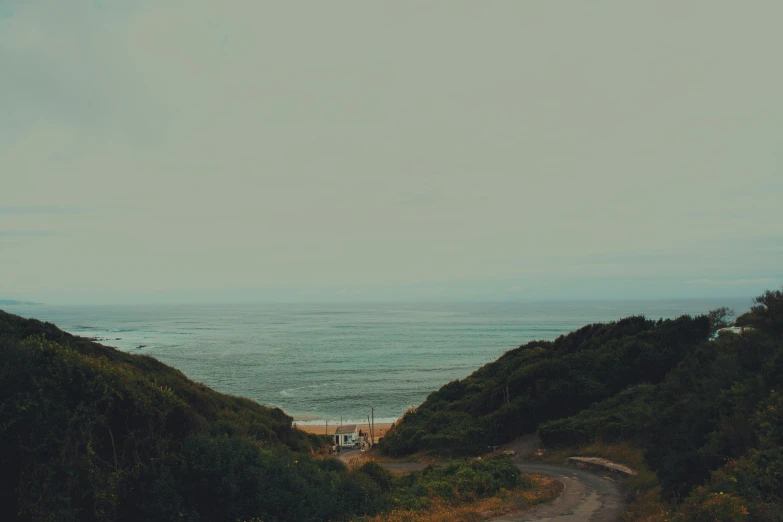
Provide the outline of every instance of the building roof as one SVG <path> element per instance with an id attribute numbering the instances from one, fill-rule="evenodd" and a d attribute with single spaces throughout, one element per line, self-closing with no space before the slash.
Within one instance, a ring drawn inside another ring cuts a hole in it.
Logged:
<path id="1" fill-rule="evenodd" d="M 357 430 L 357 426 L 355 425 L 345 425 L 343 426 L 339 426 L 336 431 L 335 434 L 348 434 L 353 433 Z"/>

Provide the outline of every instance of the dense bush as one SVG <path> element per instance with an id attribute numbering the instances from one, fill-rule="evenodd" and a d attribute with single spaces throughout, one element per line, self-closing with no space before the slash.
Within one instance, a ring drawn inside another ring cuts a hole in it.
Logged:
<path id="1" fill-rule="evenodd" d="M 768 290 L 763 294 L 755 298 L 754 305 L 749 312 L 738 318 L 736 322 L 737 326 L 748 326 L 766 331 L 771 334 L 779 336 L 783 335 L 783 290 L 772 291 Z"/>
<path id="2" fill-rule="evenodd" d="M 656 422 L 656 404 L 652 403 L 657 389 L 655 385 L 640 384 L 629 388 L 608 399 L 594 404 L 574 416 L 542 423 L 539 427 L 538 433 L 542 441 L 547 447 L 574 446 L 587 443 L 594 440 L 600 440 L 608 442 L 619 441 L 635 441 L 645 434 L 647 427 Z"/>
<path id="3" fill-rule="evenodd" d="M 740 521 L 749 520 L 768 522 L 783 522 L 783 419 L 783 400 L 778 392 L 772 392 L 768 398 L 759 404 L 759 409 L 748 421 L 758 438 L 757 447 L 750 449 L 746 455 L 729 460 L 725 465 L 713 473 L 706 484 L 695 488 L 677 508 L 672 519 L 677 522 L 694 522 L 712 520 Z"/>
<path id="4" fill-rule="evenodd" d="M 471 502 L 478 499 L 498 494 L 502 489 L 509 490 L 516 488 L 533 488 L 532 484 L 522 477 L 510 458 L 504 455 L 488 459 L 471 461 L 459 460 L 440 467 L 431 467 L 395 478 L 393 492 L 395 500 L 394 507 L 398 509 L 412 509 L 427 507 L 429 500 L 438 497 L 456 504 Z"/>

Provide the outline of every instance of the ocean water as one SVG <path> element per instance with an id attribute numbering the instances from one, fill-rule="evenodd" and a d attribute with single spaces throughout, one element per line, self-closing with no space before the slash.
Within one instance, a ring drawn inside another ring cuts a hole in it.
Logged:
<path id="1" fill-rule="evenodd" d="M 100 338 L 102 343 L 128 352 L 150 355 L 217 390 L 250 398 L 267 405 L 280 407 L 301 423 L 365 419 L 373 407 L 376 420 L 389 421 L 399 418 L 407 407 L 421 404 L 428 394 L 454 379 L 463 378 L 501 354 L 533 339 L 551 340 L 589 323 L 610 321 L 637 314 L 656 319 L 703 313 L 720 306 L 730 306 L 739 314 L 750 308 L 750 300 L 715 299 L 620 302 L 531 302 L 420 304 L 280 304 L 224 305 L 78 306 L 5 306 L 5 311 L 50 322 L 73 334 Z"/>

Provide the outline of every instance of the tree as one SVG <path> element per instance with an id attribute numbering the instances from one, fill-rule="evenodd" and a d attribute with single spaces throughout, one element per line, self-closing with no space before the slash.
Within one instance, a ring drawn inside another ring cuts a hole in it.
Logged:
<path id="1" fill-rule="evenodd" d="M 721 307 L 708 312 L 707 316 L 710 322 L 710 336 L 720 329 L 728 326 L 735 315 L 734 310 L 727 307 Z"/>
<path id="2" fill-rule="evenodd" d="M 780 290 L 774 291 L 767 290 L 764 294 L 755 298 L 754 301 L 757 304 L 750 309 L 755 316 L 758 328 L 766 330 L 771 333 L 778 334 L 783 334 L 783 291 Z"/>
<path id="3" fill-rule="evenodd" d="M 749 326 L 772 334 L 783 335 L 783 291 L 780 290 L 774 291 L 767 290 L 763 295 L 754 298 L 755 305 L 751 307 L 750 311 L 738 318 L 736 324 L 739 326 Z"/>

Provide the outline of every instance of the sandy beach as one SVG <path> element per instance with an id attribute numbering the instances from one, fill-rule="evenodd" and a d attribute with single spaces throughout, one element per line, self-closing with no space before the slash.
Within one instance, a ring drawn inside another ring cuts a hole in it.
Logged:
<path id="1" fill-rule="evenodd" d="M 316 425 L 314 424 L 297 424 L 295 427 L 308 433 L 318 434 L 322 435 L 326 434 L 333 435 L 340 423 L 335 424 L 329 423 L 328 427 L 323 424 Z M 392 424 L 390 423 L 376 423 L 375 424 L 375 443 L 388 431 Z M 366 422 L 362 424 L 357 424 L 358 427 L 362 432 L 369 431 L 369 426 Z"/>

